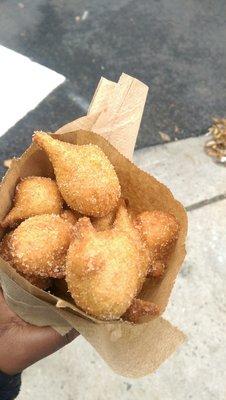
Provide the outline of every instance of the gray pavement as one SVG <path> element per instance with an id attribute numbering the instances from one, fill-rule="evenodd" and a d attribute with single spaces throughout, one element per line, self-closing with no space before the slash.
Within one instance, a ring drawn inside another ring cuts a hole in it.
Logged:
<path id="1" fill-rule="evenodd" d="M 203 150 L 204 144 L 210 138 L 205 135 L 198 138 L 192 138 L 168 144 L 151 147 L 136 151 L 134 155 L 134 162 L 144 170 L 152 174 L 171 189 L 175 197 L 182 202 L 185 207 L 197 207 L 201 203 L 211 201 L 219 196 L 222 197 L 222 194 L 226 194 L 226 170 L 224 165 L 216 164 L 207 156 Z"/>
<path id="2" fill-rule="evenodd" d="M 187 334 L 187 342 L 153 374 L 138 380 L 129 379 L 118 376 L 111 371 L 100 358 L 92 347 L 81 337 L 57 353 L 31 367 L 24 372 L 22 390 L 17 400 L 45 400 L 49 399 L 60 400 L 114 400 L 118 398 L 125 400 L 149 399 L 174 400 L 224 400 L 226 393 L 226 372 L 225 368 L 226 350 L 224 339 L 226 323 L 226 299 L 225 295 L 226 263 L 225 243 L 226 209 L 226 186 L 226 169 L 216 164 L 203 153 L 203 138 L 197 138 L 141 150 L 135 153 L 136 163 L 166 183 L 186 206 L 192 210 L 188 212 L 189 226 L 186 260 L 178 277 L 166 312 L 164 316 Z"/>
<path id="3" fill-rule="evenodd" d="M 151 88 L 142 122 L 141 133 L 137 142 L 137 148 L 163 143 L 162 133 L 167 134 L 170 141 L 199 135 L 207 131 L 213 116 L 223 117 L 225 110 L 225 71 L 226 59 L 225 0 L 219 0 L 138 0 L 52 0 L 47 2 L 43 0 L 5 0 L 0 2 L 0 43 L 66 76 L 66 82 L 52 93 L 33 111 L 8 132 L 0 141 L 0 159 L 9 158 L 13 155 L 19 155 L 26 147 L 34 130 L 42 129 L 51 131 L 85 113 L 82 104 L 89 102 L 101 75 L 109 79 L 117 80 L 121 73 L 125 72 L 143 81 Z"/>

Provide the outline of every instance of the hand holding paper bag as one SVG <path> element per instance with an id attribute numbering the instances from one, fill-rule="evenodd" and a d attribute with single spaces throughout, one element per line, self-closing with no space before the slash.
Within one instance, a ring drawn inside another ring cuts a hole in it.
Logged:
<path id="1" fill-rule="evenodd" d="M 95 114 L 91 114 L 69 124 L 61 129 L 62 133 L 53 136 L 64 142 L 79 145 L 86 145 L 91 144 L 99 146 L 114 167 L 120 183 L 123 198 L 128 199 L 130 207 L 136 215 L 144 211 L 159 210 L 163 212 L 172 214 L 180 224 L 180 228 L 177 241 L 167 260 L 167 270 L 162 280 L 147 279 L 140 295 L 141 299 L 156 304 L 161 314 L 166 307 L 173 284 L 183 260 L 185 252 L 184 245 L 187 227 L 186 213 L 180 203 L 175 200 L 169 190 L 151 176 L 140 170 L 121 154 L 104 138 L 84 129 L 95 130 L 95 126 L 102 135 L 104 131 L 104 125 L 108 123 L 106 129 L 108 140 L 122 150 L 127 144 L 127 149 L 133 149 L 142 113 L 147 91 L 146 86 L 133 78 L 123 75 L 120 79 L 118 84 L 106 85 L 107 89 L 113 90 L 115 94 L 112 99 L 112 103 L 98 100 L 98 104 L 95 108 L 95 97 L 92 106 L 95 110 Z M 68 299 L 45 292 L 31 285 L 11 268 L 9 264 L 2 260 L 0 274 L 1 282 L 7 301 L 23 319 L 40 326 L 50 325 L 62 333 L 74 326 L 94 346 L 116 372 L 129 376 L 141 376 L 151 372 L 172 353 L 179 343 L 183 342 L 183 334 L 161 318 L 154 319 L 149 315 L 143 318 L 140 325 L 132 325 L 124 321 L 106 322 L 101 321 L 84 312 Z M 15 187 L 19 179 L 30 175 L 54 177 L 51 164 L 43 152 L 32 145 L 19 160 L 13 163 L 1 186 L 1 220 L 10 209 Z M 102 97 L 106 99 L 106 92 L 101 88 Z M 133 107 L 130 99 L 136 99 Z M 100 104 L 103 108 L 103 112 L 97 108 Z M 100 130 L 100 120 L 104 124 Z M 109 119 L 110 111 L 114 117 Z M 130 147 L 130 132 L 132 136 Z M 108 125 L 111 120 L 111 129 Z M 84 131 L 78 131 L 82 127 Z M 117 87 L 119 96 L 117 97 Z M 107 119 L 102 116 L 107 115 Z"/>
<path id="2" fill-rule="evenodd" d="M 0 343 L 0 371 L 10 375 L 15 374 L 22 371 L 30 365 L 51 354 L 60 348 L 72 341 L 78 334 L 75 330 L 71 330 L 67 335 L 63 336 L 59 334 L 50 327 L 39 327 L 33 326 L 21 320 L 7 305 L 4 300 L 3 294 L 0 289 L 0 324 L 1 328 Z"/>

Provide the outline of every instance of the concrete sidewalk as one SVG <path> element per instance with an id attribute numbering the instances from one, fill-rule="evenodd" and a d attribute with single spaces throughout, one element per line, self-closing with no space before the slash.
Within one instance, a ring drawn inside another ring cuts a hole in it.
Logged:
<path id="1" fill-rule="evenodd" d="M 86 341 L 81 337 L 57 353 L 31 367 L 24 372 L 22 388 L 18 400 L 81 400 L 113 400 L 117 398 L 125 400 L 149 399 L 156 400 L 185 400 L 189 399 L 202 400 L 224 400 L 226 376 L 225 368 L 226 350 L 223 340 L 226 324 L 226 304 L 225 291 L 226 269 L 226 253 L 225 249 L 226 237 L 225 229 L 226 223 L 226 168 L 216 164 L 202 152 L 205 138 L 201 137 L 144 149 L 136 152 L 134 159 L 139 166 L 154 175 L 171 189 L 177 198 L 185 204 L 189 211 L 189 232 L 187 246 L 187 257 L 176 283 L 165 316 L 169 320 L 187 334 L 188 341 L 152 375 L 138 380 L 127 379 L 116 375 L 110 370 Z"/>
<path id="2" fill-rule="evenodd" d="M 19 53 L 27 56 L 34 61 L 61 74 L 66 78 L 65 82 L 53 92 L 32 112 L 10 129 L 1 141 L 0 158 L 5 159 L 19 155 L 30 142 L 30 136 L 35 128 L 53 132 L 60 126 L 84 114 L 84 105 L 89 104 L 97 83 L 102 75 L 111 80 L 116 80 L 123 71 L 145 82 L 151 89 L 147 100 L 137 143 L 138 148 L 163 143 L 162 133 L 166 133 L 171 141 L 199 135 L 207 130 L 211 123 L 212 116 L 224 117 L 225 109 L 225 75 L 226 59 L 225 0 L 167 0 L 116 0 L 112 1 L 100 0 L 34 0 L 0 0 L 0 44 Z M 1 110 L 4 115 L 5 98 L 1 84 L 1 92 L 3 101 Z M 15 74 L 12 69 L 12 79 Z"/>

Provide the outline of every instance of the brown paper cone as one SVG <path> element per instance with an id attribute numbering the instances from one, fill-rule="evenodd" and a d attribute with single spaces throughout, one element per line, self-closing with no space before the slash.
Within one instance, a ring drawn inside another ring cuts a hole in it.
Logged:
<path id="1" fill-rule="evenodd" d="M 92 130 L 97 133 L 103 136 L 123 154 L 130 159 L 132 158 L 144 107 L 148 90 L 147 86 L 136 79 L 124 74 L 122 74 L 117 85 L 113 90 L 111 89 L 112 94 L 110 103 L 106 110 L 101 113 L 94 124 Z"/>
<path id="2" fill-rule="evenodd" d="M 49 303 L 43 301 L 26 291 L 9 277 L 8 273 L 1 272 L 1 282 L 7 304 L 24 320 L 38 326 L 50 325 L 62 335 L 66 334 L 74 326 L 94 348 L 115 372 L 124 376 L 135 378 L 141 377 L 151 373 L 157 369 L 175 350 L 180 345 L 184 342 L 185 338 L 184 334 L 161 317 L 152 321 L 139 325 L 132 325 L 128 323 L 104 324 L 96 324 L 86 321 L 79 317 L 74 316 L 63 310 L 58 311 L 58 309 Z"/>
<path id="3" fill-rule="evenodd" d="M 101 112 L 105 110 L 109 106 L 109 102 L 111 98 L 112 93 L 117 84 L 102 77 L 100 80 L 96 90 L 90 104 L 88 111 L 88 115 L 77 119 L 65 125 L 57 130 L 56 133 L 62 133 L 69 132 L 81 129 L 88 130 L 92 130 L 94 125 L 96 122 Z M 138 135 L 138 130 L 137 133 Z"/>
<path id="4" fill-rule="evenodd" d="M 105 110 L 109 107 L 111 106 L 112 99 L 112 95 L 117 85 L 117 83 L 111 81 L 106 79 L 107 78 L 102 77 L 98 85 L 91 102 L 88 110 L 88 114 L 92 114 L 99 113 Z"/>
<path id="5" fill-rule="evenodd" d="M 105 360 L 116 372 L 126 376 L 137 377 L 145 375 L 155 370 L 184 340 L 184 335 L 162 318 L 158 318 L 139 325 L 133 325 L 120 321 L 110 323 L 97 321 L 78 310 L 75 305 L 58 298 L 33 286 L 23 278 L 7 263 L 0 259 L 0 279 L 7 302 L 23 319 L 31 323 L 42 326 L 49 325 L 63 334 L 73 327 L 79 331 L 96 349 Z M 138 211 L 158 209 L 168 211 L 175 215 L 179 221 L 181 226 L 180 235 L 173 254 L 170 259 L 167 272 L 163 280 L 154 286 L 152 280 L 147 280 L 143 293 L 143 297 L 159 304 L 162 313 L 168 302 L 171 290 L 185 254 L 185 248 L 184 244 L 187 230 L 187 223 L 186 214 L 181 204 L 174 199 L 170 191 L 155 179 L 135 166 L 102 137 L 91 132 L 77 131 L 63 133 L 60 129 L 55 136 L 64 141 L 80 144 L 95 143 L 101 147 L 115 167 L 122 187 L 123 196 L 129 199 L 131 206 Z M 19 160 L 14 161 L 4 179 L 0 189 L 0 219 L 4 218 L 11 206 L 16 184 L 20 178 L 31 175 L 52 176 L 52 168 L 45 154 L 33 144 Z M 77 127 L 87 119 L 87 125 L 91 124 L 90 119 L 99 113 L 77 120 Z M 130 143 L 134 142 L 133 136 Z"/>
<path id="6" fill-rule="evenodd" d="M 137 137 L 148 91 L 148 87 L 137 79 L 123 73 L 120 78 L 118 84 L 103 78 L 101 78 L 89 107 L 88 115 L 71 122 L 60 128 L 56 133 L 62 133 L 69 132 L 81 129 L 87 130 L 91 130 L 103 136 L 123 154 L 130 159 L 132 158 Z"/>

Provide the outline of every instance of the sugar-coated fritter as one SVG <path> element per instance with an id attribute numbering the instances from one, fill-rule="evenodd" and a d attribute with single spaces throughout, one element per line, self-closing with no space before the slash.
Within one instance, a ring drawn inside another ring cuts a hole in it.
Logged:
<path id="1" fill-rule="evenodd" d="M 12 232 L 8 238 L 8 248 L 9 260 L 17 271 L 27 275 L 33 275 L 45 278 L 51 277 L 60 278 L 65 275 L 65 261 L 68 248 L 74 236 L 73 226 L 69 223 L 63 220 L 60 216 L 51 214 L 53 215 L 43 215 L 31 217 L 23 222 Z"/>
<path id="2" fill-rule="evenodd" d="M 2 239 L 0 243 L 0 256 L 6 261 L 10 263 L 12 262 L 12 258 L 10 248 L 10 241 L 13 231 L 7 233 Z"/>
<path id="3" fill-rule="evenodd" d="M 137 216 L 134 222 L 136 227 L 139 231 L 142 237 L 148 248 L 149 252 L 150 262 L 150 266 L 149 275 L 156 277 L 161 277 L 164 273 L 166 266 L 166 261 L 175 243 L 178 238 L 179 230 L 179 224 L 176 218 L 172 215 L 166 212 L 156 210 L 154 211 L 147 211 L 143 212 Z"/>
<path id="4" fill-rule="evenodd" d="M 79 146 L 54 139 L 50 136 L 42 132 L 37 132 L 33 139 L 36 144 L 46 152 L 53 166 L 58 186 L 61 193 L 68 206 L 79 213 L 91 216 L 104 216 L 110 213 L 115 207 L 120 196 L 121 192 L 119 181 L 113 166 L 103 152 L 98 146 L 92 144 Z"/>
<path id="5" fill-rule="evenodd" d="M 77 238 L 71 245 L 68 252 L 66 266 L 66 279 L 69 290 L 75 302 L 82 310 L 91 315 L 104 320 L 113 320 L 119 318 L 128 308 L 136 294 L 139 286 L 139 253 L 138 249 L 130 235 L 125 232 L 114 229 L 107 231 L 96 232 L 88 218 L 81 218 L 77 224 Z"/>
<path id="6" fill-rule="evenodd" d="M 14 203 L 12 208 L 4 219 L 1 224 L 4 227 L 12 226 L 16 223 L 28 218 L 32 216 L 44 214 L 58 214 L 61 212 L 63 200 L 55 181 L 49 178 L 32 176 L 23 179 L 17 184 L 15 192 Z"/>
<path id="7" fill-rule="evenodd" d="M 10 239 L 12 235 L 13 232 L 11 232 L 5 235 L 0 243 L 0 256 L 6 261 L 10 263 L 12 263 L 12 257 L 10 249 Z M 51 279 L 47 278 L 43 278 L 38 276 L 32 275 L 27 275 L 20 272 L 19 272 L 21 276 L 22 276 L 26 279 L 32 284 L 44 290 L 48 289 L 51 285 Z"/>
<path id="8" fill-rule="evenodd" d="M 81 216 L 79 213 L 77 213 L 74 211 L 68 209 L 61 211 L 60 217 L 64 220 L 72 224 L 73 225 L 75 225 L 76 224 L 78 220 Z"/>
<path id="9" fill-rule="evenodd" d="M 149 267 L 148 273 L 147 277 L 162 278 L 165 273 L 167 267 L 166 265 L 166 261 L 156 260 L 157 261 L 152 261 Z"/>
<path id="10" fill-rule="evenodd" d="M 150 264 L 149 252 L 147 247 L 145 241 L 143 241 L 139 232 L 135 227 L 133 223 L 132 219 L 126 208 L 125 204 L 123 200 L 121 200 L 120 204 L 117 211 L 115 220 L 114 225 L 114 229 L 117 230 L 122 231 L 128 234 L 133 241 L 139 253 L 139 259 L 137 267 L 138 275 L 139 279 L 139 283 L 138 292 L 141 288 L 148 273 Z"/>
<path id="11" fill-rule="evenodd" d="M 141 317 L 148 316 L 155 316 L 159 315 L 159 307 L 154 303 L 147 301 L 139 299 L 133 299 L 132 303 L 123 316 L 123 319 L 130 322 L 137 323 L 138 323 Z"/>

